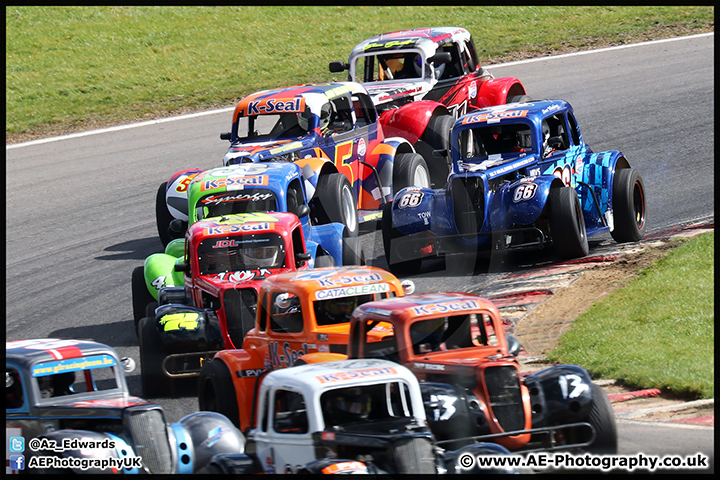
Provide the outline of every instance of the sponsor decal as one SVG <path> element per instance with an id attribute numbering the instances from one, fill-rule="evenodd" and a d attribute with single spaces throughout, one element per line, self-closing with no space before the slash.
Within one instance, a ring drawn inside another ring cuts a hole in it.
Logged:
<path id="1" fill-rule="evenodd" d="M 499 121 L 503 119 L 524 117 L 527 116 L 528 110 L 511 110 L 509 111 L 498 111 L 489 112 L 467 116 L 462 120 L 462 124 L 476 123 L 481 122 L 490 122 L 490 123 Z"/>
<path id="2" fill-rule="evenodd" d="M 319 290 L 315 292 L 315 298 L 318 300 L 323 300 L 328 299 L 362 295 L 388 292 L 390 289 L 390 285 L 386 283 L 381 283 L 379 284 L 370 284 L 350 286 L 323 290 Z"/>
<path id="3" fill-rule="evenodd" d="M 38 377 L 67 372 L 71 372 L 90 369 L 114 366 L 117 364 L 111 355 L 96 355 L 81 358 L 77 358 L 37 364 L 32 369 L 30 374 L 34 377 Z"/>
<path id="4" fill-rule="evenodd" d="M 371 42 L 363 47 L 364 50 L 368 50 L 374 48 L 389 48 L 406 46 L 415 44 L 415 39 L 410 39 L 408 40 L 390 40 L 382 42 L 383 41 L 377 42 Z"/>
<path id="5" fill-rule="evenodd" d="M 266 193 L 256 192 L 254 193 L 243 193 L 220 195 L 211 195 L 204 198 L 199 202 L 203 205 L 216 205 L 224 202 L 247 201 L 263 201 L 272 198 L 273 194 L 268 192 Z"/>
<path id="6" fill-rule="evenodd" d="M 185 313 L 180 313 L 168 314 L 161 317 L 159 323 L 165 332 L 185 330 L 197 330 L 199 327 L 199 320 L 200 316 L 199 313 L 193 312 L 189 312 Z"/>
<path id="7" fill-rule="evenodd" d="M 247 116 L 254 115 L 289 112 L 301 112 L 304 108 L 304 98 L 299 98 L 288 100 L 271 99 L 266 100 L 252 101 L 248 103 Z"/>
<path id="8" fill-rule="evenodd" d="M 462 301 L 451 301 L 412 307 L 412 310 L 415 315 L 427 315 L 435 313 L 455 312 L 479 308 L 479 304 L 473 300 L 464 300 Z"/>
<path id="9" fill-rule="evenodd" d="M 204 191 L 216 189 L 224 187 L 228 190 L 237 190 L 242 189 L 246 186 L 264 186 L 268 185 L 268 175 L 255 175 L 251 176 L 237 176 L 201 181 L 201 191 Z"/>
<path id="10" fill-rule="evenodd" d="M 354 371 L 333 373 L 317 376 L 315 377 L 321 384 L 344 381 L 353 379 L 397 374 L 397 370 L 392 367 L 385 367 L 379 368 L 375 367 L 375 368 L 360 369 Z"/>
<path id="11" fill-rule="evenodd" d="M 250 223 L 239 225 L 217 225 L 204 229 L 206 235 L 228 234 L 249 232 L 262 231 L 266 231 L 271 229 L 271 224 L 266 222 L 261 223 Z"/>
<path id="12" fill-rule="evenodd" d="M 469 85 L 468 90 L 468 94 L 470 99 L 472 99 L 476 97 L 477 93 L 477 86 L 475 81 L 471 81 Z"/>
<path id="13" fill-rule="evenodd" d="M 284 368 L 291 367 L 299 357 L 308 353 L 308 348 L 306 343 L 302 344 L 299 350 L 294 350 L 291 346 L 289 342 L 284 342 L 281 350 L 280 343 L 276 341 L 269 342 L 269 363 L 274 368 Z"/>
<path id="14" fill-rule="evenodd" d="M 415 362 L 413 366 L 417 368 L 428 370 L 444 371 L 445 369 L 445 365 L 439 364 L 435 364 L 423 363 Z"/>

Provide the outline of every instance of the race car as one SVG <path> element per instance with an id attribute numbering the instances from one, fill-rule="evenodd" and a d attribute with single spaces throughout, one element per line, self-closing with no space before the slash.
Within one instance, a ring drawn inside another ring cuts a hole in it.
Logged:
<path id="1" fill-rule="evenodd" d="M 226 166 L 242 163 L 295 162 L 300 168 L 312 220 L 316 224 L 339 222 L 347 227 L 350 236 L 357 236 L 360 223 L 378 219 L 381 206 L 403 187 L 411 185 L 431 186 L 428 165 L 405 138 L 395 137 L 388 138 L 378 120 L 376 110 L 364 88 L 355 82 L 300 85 L 258 92 L 241 99 L 233 114 L 231 132 L 221 133 L 221 138 L 231 142 L 222 162 Z M 199 169 L 179 171 L 159 188 L 156 200 L 158 234 L 167 241 L 167 227 L 173 218 L 188 221 L 187 186 Z"/>
<path id="2" fill-rule="evenodd" d="M 251 425 L 253 397 L 257 393 L 256 382 L 266 371 L 292 367 L 300 356 L 313 352 L 345 352 L 347 348 L 350 316 L 355 307 L 360 303 L 378 299 L 405 295 L 415 290 L 411 281 L 401 281 L 389 272 L 372 266 L 319 268 L 270 276 L 262 282 L 257 299 L 257 314 L 255 327 L 246 334 L 241 349 L 227 349 L 217 352 L 211 360 L 204 363 L 200 372 L 198 397 L 200 409 L 222 413 L 244 431 Z"/>
<path id="3" fill-rule="evenodd" d="M 348 80 L 361 83 L 367 90 L 380 115 L 380 122 L 387 135 L 399 135 L 409 139 L 417 151 L 423 155 L 435 175 L 445 175 L 442 183 L 436 183 L 437 187 L 444 186 L 448 171 L 447 166 L 433 159 L 432 149 L 449 148 L 449 131 L 455 119 L 467 113 L 484 107 L 529 100 L 524 85 L 515 77 L 496 78 L 479 63 L 473 38 L 467 30 L 459 27 L 432 27 L 411 29 L 386 33 L 368 38 L 353 48 L 347 62 L 332 62 L 329 66 L 331 72 L 348 71 Z M 412 113 L 412 122 L 408 121 Z"/>
<path id="4" fill-rule="evenodd" d="M 281 273 L 304 270 L 310 267 L 365 263 L 359 237 L 342 238 L 343 225 L 337 223 L 310 227 L 313 237 L 320 240 L 325 247 L 311 240 L 305 240 L 301 223 L 296 215 L 285 212 L 230 214 L 195 222 L 188 228 L 184 244 L 170 243 L 164 253 L 154 254 L 147 258 L 143 267 L 137 267 L 133 276 L 133 306 L 138 315 L 145 311 L 144 317 L 135 321 L 140 344 L 141 376 L 144 395 L 151 397 L 175 393 L 175 379 L 197 376 L 203 362 L 211 359 L 217 350 L 240 348 L 247 332 L 254 326 L 259 286 L 265 278 Z"/>
<path id="5" fill-rule="evenodd" d="M 383 243 L 390 270 L 399 276 L 419 273 L 423 258 L 442 257 L 456 265 L 471 263 L 478 253 L 492 253 L 500 250 L 537 249 L 551 245 L 559 257 L 570 259 L 586 256 L 589 252 L 588 237 L 608 231 L 617 242 L 633 242 L 643 238 L 646 227 L 646 199 L 643 179 L 621 152 L 613 150 L 596 153 L 585 143 L 571 105 L 564 100 L 546 100 L 490 107 L 465 115 L 456 121 L 451 132 L 451 150 L 437 153 L 452 158 L 452 168 L 447 187 L 441 190 L 416 187 L 409 187 L 397 193 L 391 203 L 385 205 L 382 220 Z"/>
<path id="6" fill-rule="evenodd" d="M 576 365 L 557 365 L 524 376 L 520 374 L 516 356 L 521 347 L 516 338 L 507 334 L 499 311 L 493 303 L 477 295 L 454 292 L 432 292 L 363 303 L 352 314 L 347 355 L 332 353 L 309 353 L 298 360 L 304 363 L 317 363 L 348 358 L 381 358 L 399 363 L 410 369 L 419 379 L 429 425 L 440 446 L 455 448 L 479 441 L 495 442 L 513 451 L 581 449 L 598 453 L 617 453 L 617 430 L 611 404 L 603 390 L 593 383 L 587 371 Z"/>
<path id="7" fill-rule="evenodd" d="M 365 474 L 522 473 L 517 469 L 471 469 L 459 459 L 466 455 L 511 455 L 507 449 L 493 443 L 474 443 L 457 451 L 450 451 L 438 447 L 427 423 L 418 379 L 406 368 L 388 360 L 349 360 L 275 370 L 258 379 L 258 393 L 253 399 L 254 423 L 248 432 L 245 452 L 216 455 L 200 473 L 216 473 L 242 475 L 262 473 L 273 474 Z"/>
<path id="8" fill-rule="evenodd" d="M 133 359 L 119 357 L 111 347 L 92 340 L 48 339 L 32 339 L 6 342 L 6 473 L 58 473 L 191 474 L 204 467 L 215 454 L 242 451 L 245 443 L 244 436 L 222 415 L 211 412 L 198 412 L 187 415 L 177 423 L 167 424 L 162 407 L 129 394 L 124 374 L 134 368 Z"/>

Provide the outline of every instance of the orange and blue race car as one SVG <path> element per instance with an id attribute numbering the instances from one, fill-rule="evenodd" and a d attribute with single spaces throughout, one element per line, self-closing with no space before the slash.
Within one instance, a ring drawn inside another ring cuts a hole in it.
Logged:
<path id="1" fill-rule="evenodd" d="M 242 99 L 233 112 L 231 131 L 220 135 L 231 143 L 223 161 L 225 167 L 241 163 L 295 162 L 300 168 L 312 220 L 315 224 L 338 222 L 346 225 L 351 236 L 357 235 L 360 223 L 379 220 L 382 206 L 399 190 L 409 185 L 430 186 L 434 184 L 444 185 L 447 174 L 445 159 L 423 158 L 408 139 L 397 134 L 389 138 L 379 121 L 377 111 L 366 90 L 359 84 L 351 82 L 300 85 L 257 92 Z M 188 221 L 187 185 L 201 169 L 179 171 L 159 187 L 156 203 L 159 234 L 163 235 L 172 218 Z M 444 173 L 436 177 L 432 174 L 434 167 L 427 162 L 441 164 Z M 412 115 L 399 122 L 413 128 L 417 119 Z"/>

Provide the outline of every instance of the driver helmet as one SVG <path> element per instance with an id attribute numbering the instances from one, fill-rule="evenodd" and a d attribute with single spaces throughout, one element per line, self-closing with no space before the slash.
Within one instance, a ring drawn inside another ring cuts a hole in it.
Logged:
<path id="1" fill-rule="evenodd" d="M 331 119 L 333 109 L 332 105 L 329 101 L 328 103 L 323 104 L 321 108 L 319 126 L 321 134 L 324 134 L 327 130 L 329 126 Z"/>
<path id="2" fill-rule="evenodd" d="M 341 390 L 331 401 L 331 407 L 345 419 L 351 421 L 355 421 L 367 419 L 370 413 L 371 407 L 371 399 L 369 393 L 363 393 L 361 388 L 357 387 L 350 388 Z"/>
<path id="3" fill-rule="evenodd" d="M 552 153 L 553 149 L 549 144 L 550 132 L 550 128 L 547 122 L 543 122 L 542 126 L 543 134 L 543 154 L 546 155 Z"/>
<path id="4" fill-rule="evenodd" d="M 517 147 L 524 149 L 528 149 L 532 148 L 531 137 L 531 133 L 530 129 L 523 129 L 525 130 L 520 130 L 516 132 Z"/>
<path id="5" fill-rule="evenodd" d="M 276 245 L 271 246 L 253 247 L 246 247 L 239 251 L 244 265 L 248 268 L 266 268 L 276 266 L 280 252 L 280 248 Z"/>
<path id="6" fill-rule="evenodd" d="M 304 111 L 297 113 L 297 122 L 299 126 L 302 130 L 307 131 L 309 127 L 308 109 Z"/>
<path id="7" fill-rule="evenodd" d="M 326 302 L 325 301 L 324 309 L 327 317 L 331 319 L 335 323 L 344 323 L 348 321 L 358 304 L 358 297 L 342 297 Z"/>
<path id="8" fill-rule="evenodd" d="M 413 66 L 416 73 L 417 77 L 422 77 L 423 60 L 422 55 L 416 53 L 412 59 Z"/>

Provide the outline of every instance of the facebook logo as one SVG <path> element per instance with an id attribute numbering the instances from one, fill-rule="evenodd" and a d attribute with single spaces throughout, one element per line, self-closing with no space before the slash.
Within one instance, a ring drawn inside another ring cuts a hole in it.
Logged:
<path id="1" fill-rule="evenodd" d="M 24 455 L 11 455 L 9 459 L 9 466 L 11 470 L 24 470 L 25 466 L 25 460 Z"/>
<path id="2" fill-rule="evenodd" d="M 25 439 L 22 437 L 11 437 L 9 443 L 9 450 L 12 452 L 24 452 L 25 448 Z"/>

